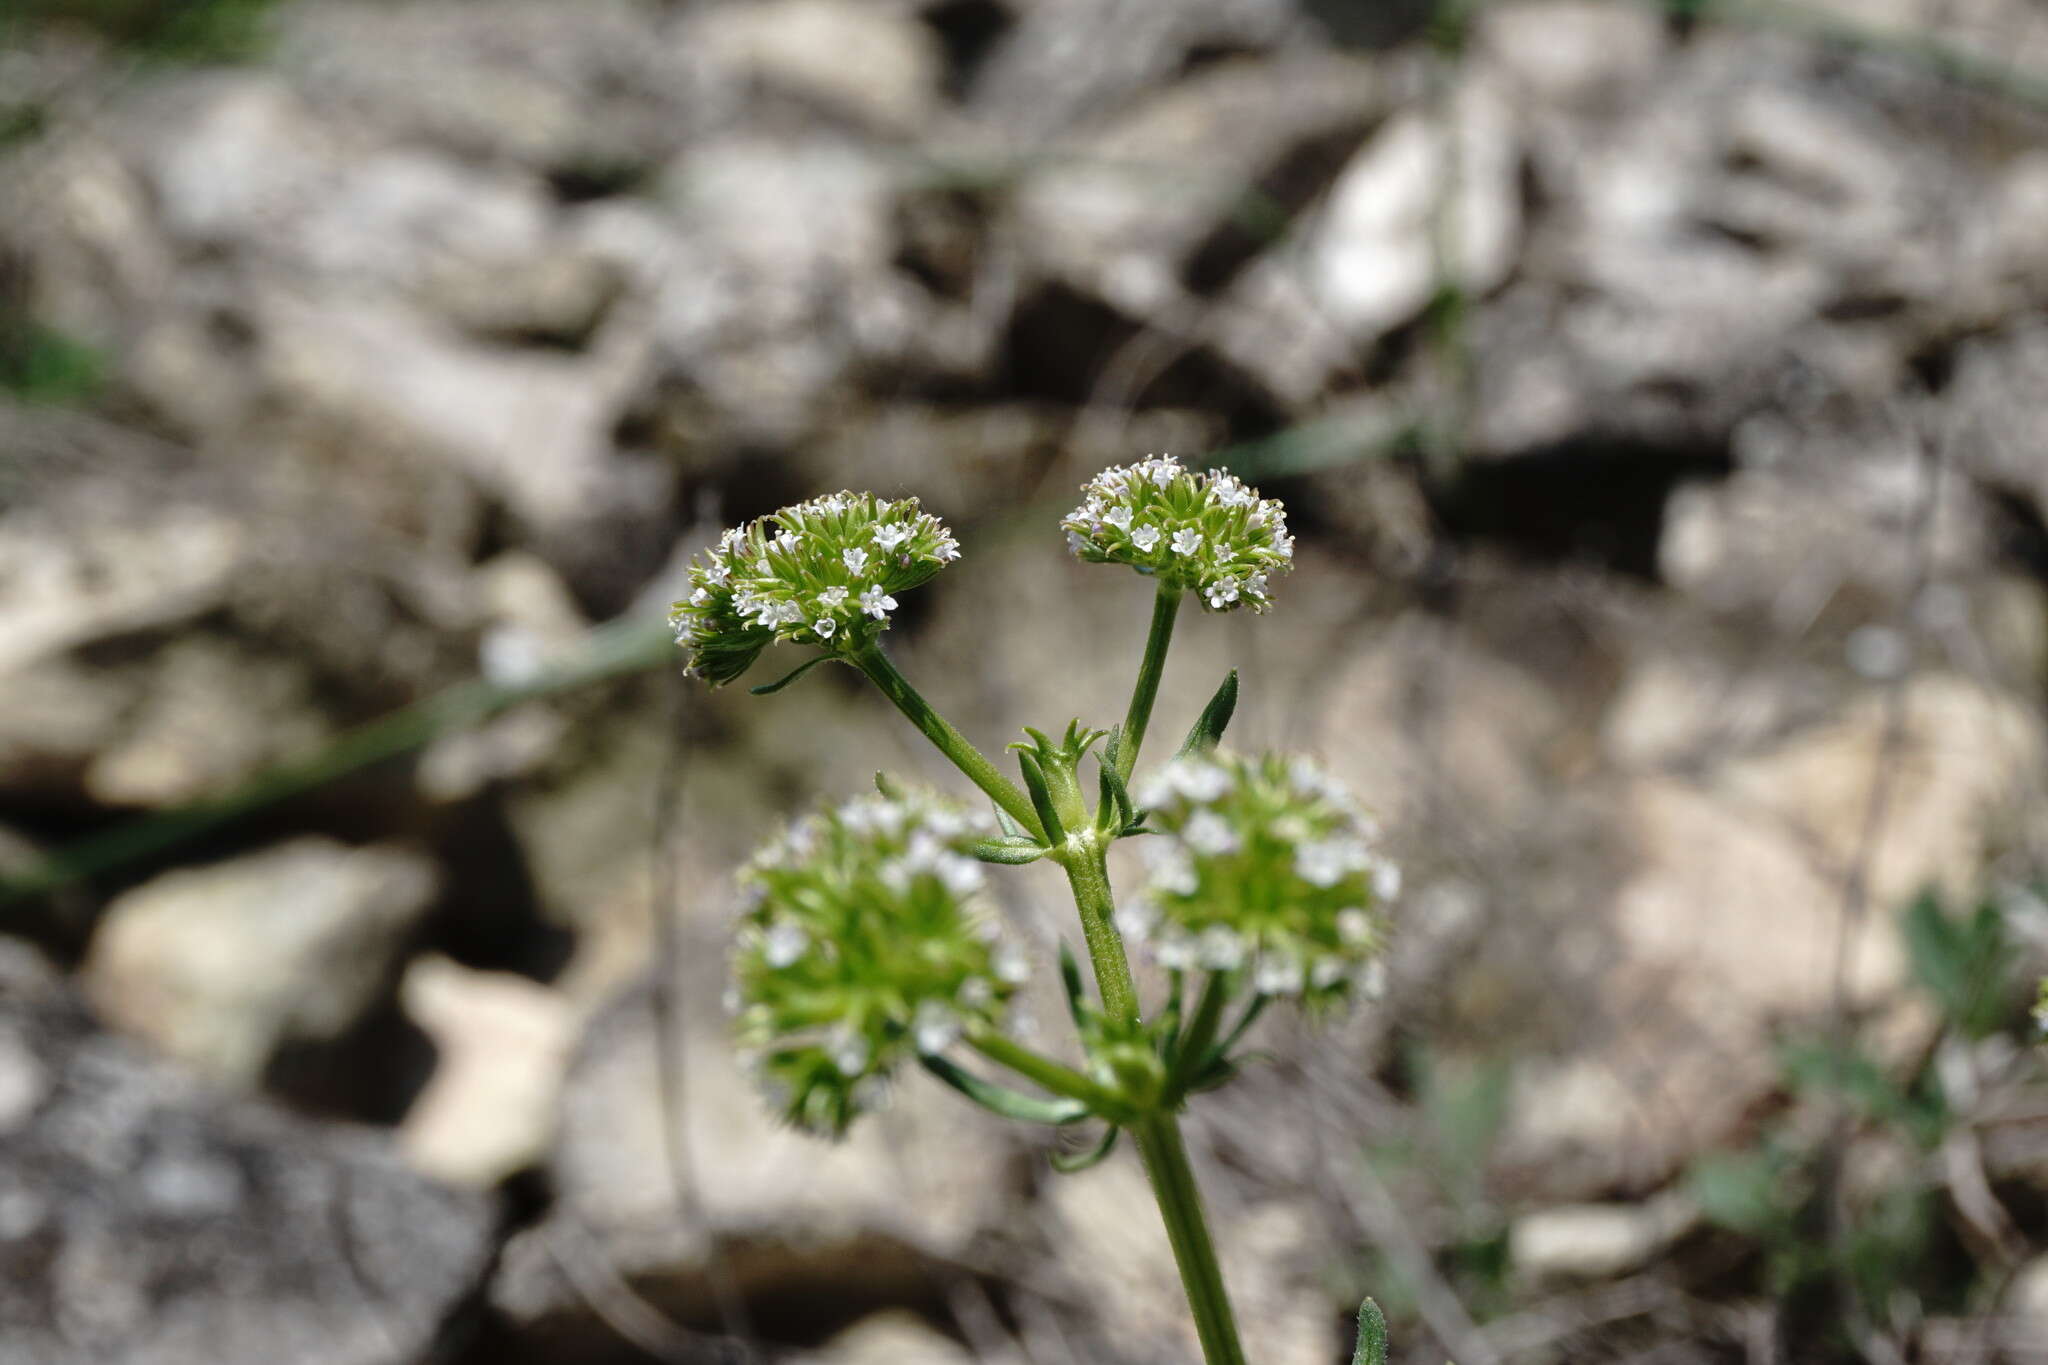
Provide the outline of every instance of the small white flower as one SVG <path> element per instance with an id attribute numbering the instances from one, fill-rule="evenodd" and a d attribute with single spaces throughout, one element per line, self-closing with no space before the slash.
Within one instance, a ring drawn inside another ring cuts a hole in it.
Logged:
<path id="1" fill-rule="evenodd" d="M 1238 934 L 1226 926 L 1218 924 L 1209 926 L 1201 931 L 1196 946 L 1197 957 L 1201 966 L 1212 971 L 1233 971 L 1243 963 L 1246 945 Z"/>
<path id="2" fill-rule="evenodd" d="M 992 967 L 997 979 L 1011 985 L 1018 985 L 1027 980 L 1030 974 L 1029 960 L 1014 944 L 1004 944 L 997 949 L 992 961 Z"/>
<path id="3" fill-rule="evenodd" d="M 1330 887 L 1364 865 L 1366 853 L 1362 846 L 1350 840 L 1334 839 L 1303 844 L 1296 850 L 1295 871 L 1303 880 L 1320 887 Z"/>
<path id="4" fill-rule="evenodd" d="M 1134 942 L 1144 942 L 1149 938 L 1158 921 L 1158 912 L 1150 901 L 1128 902 L 1117 909 L 1114 919 L 1119 932 L 1128 940 Z"/>
<path id="5" fill-rule="evenodd" d="M 1184 970 L 1197 964 L 1197 958 L 1194 941 L 1180 932 L 1166 932 L 1159 937 L 1154 950 L 1154 955 L 1160 966 L 1169 970 Z"/>
<path id="6" fill-rule="evenodd" d="M 1372 883 L 1375 899 L 1381 902 L 1391 901 L 1399 897 L 1402 885 L 1402 869 L 1397 863 L 1381 858 L 1373 866 Z"/>
<path id="7" fill-rule="evenodd" d="M 1116 505 L 1100 513 L 1100 519 L 1122 531 L 1129 532 L 1133 518 L 1132 509 L 1127 506 Z"/>
<path id="8" fill-rule="evenodd" d="M 844 1076 L 858 1076 L 867 1066 L 871 1053 L 868 1041 L 863 1035 L 845 1026 L 835 1029 L 827 1044 L 835 1066 Z"/>
<path id="9" fill-rule="evenodd" d="M 878 550 L 885 554 L 892 552 L 899 546 L 912 537 L 914 533 L 911 527 L 898 524 L 878 526 L 875 530 L 873 540 Z"/>
<path id="10" fill-rule="evenodd" d="M 795 534 L 788 531 L 783 531 L 776 536 L 773 542 L 776 548 L 787 554 L 793 553 L 798 547 L 800 543 L 798 538 Z"/>
<path id="11" fill-rule="evenodd" d="M 1199 875 L 1186 849 L 1176 842 L 1162 839 L 1146 841 L 1145 856 L 1154 889 L 1182 896 L 1193 895 L 1200 888 Z"/>
<path id="12" fill-rule="evenodd" d="M 1210 803 L 1218 800 L 1229 791 L 1231 784 L 1230 774 L 1217 764 L 1200 761 L 1184 761 L 1174 764 L 1169 770 L 1178 791 L 1192 801 L 1199 803 Z"/>
<path id="13" fill-rule="evenodd" d="M 842 586 L 834 586 L 826 589 L 818 595 L 818 603 L 823 607 L 831 609 L 841 606 L 847 599 L 849 590 Z"/>
<path id="14" fill-rule="evenodd" d="M 878 620 L 885 618 L 886 613 L 897 608 L 898 604 L 895 598 L 889 595 L 879 586 L 873 586 L 863 590 L 859 598 L 859 605 L 866 614 Z"/>
<path id="15" fill-rule="evenodd" d="M 1213 501 L 1222 506 L 1233 507 L 1251 505 L 1256 499 L 1248 488 L 1232 475 L 1218 473 L 1212 475 L 1214 481 L 1211 494 Z"/>
<path id="16" fill-rule="evenodd" d="M 731 573 L 730 566 L 722 557 L 714 556 L 710 561 L 705 577 L 712 582 L 723 585 L 729 582 Z"/>
<path id="17" fill-rule="evenodd" d="M 1191 817 L 1180 832 L 1181 839 L 1198 853 L 1207 856 L 1218 856 L 1236 851 L 1240 845 L 1239 837 L 1227 821 L 1212 811 L 1202 810 Z"/>
<path id="18" fill-rule="evenodd" d="M 962 1006 L 968 1009 L 977 1011 L 985 1009 L 995 1001 L 995 993 L 993 985 L 985 978 L 977 976 L 966 979 L 958 989 L 957 996 Z"/>
<path id="19" fill-rule="evenodd" d="M 1341 957 L 1325 956 L 1317 959 L 1310 970 L 1310 981 L 1313 987 L 1319 990 L 1327 990 L 1345 979 L 1348 973 L 1348 965 Z"/>
<path id="20" fill-rule="evenodd" d="M 1289 953 L 1269 953 L 1261 956 L 1253 973 L 1253 984 L 1256 991 L 1269 995 L 1293 995 L 1301 992 L 1304 976 L 1302 964 L 1298 958 Z"/>
<path id="21" fill-rule="evenodd" d="M 763 942 L 763 956 L 768 965 L 777 969 L 785 968 L 796 962 L 809 947 L 809 938 L 803 927 L 788 921 L 779 921 L 767 930 Z"/>
<path id="22" fill-rule="evenodd" d="M 1203 542 L 1202 536 L 1190 527 L 1175 532 L 1172 538 L 1172 548 L 1175 553 L 1183 555 L 1193 555 L 1201 549 Z"/>
<path id="23" fill-rule="evenodd" d="M 1067 547 L 1071 553 L 1079 554 L 1087 547 L 1088 543 L 1076 530 L 1068 529 L 1066 533 Z"/>
<path id="24" fill-rule="evenodd" d="M 937 544 L 935 551 L 936 557 L 943 562 L 950 562 L 961 557 L 957 541 L 949 535 Z"/>
<path id="25" fill-rule="evenodd" d="M 1368 945 L 1374 937 L 1371 916 L 1362 908 L 1353 907 L 1340 911 L 1334 920 L 1340 940 L 1347 945 L 1356 947 Z"/>
<path id="26" fill-rule="evenodd" d="M 821 639 L 829 639 L 836 633 L 837 623 L 834 618 L 828 616 L 818 618 L 812 622 L 812 628 Z"/>
<path id="27" fill-rule="evenodd" d="M 698 587 L 692 593 L 689 600 L 692 604 L 701 606 L 709 601 L 711 595 L 708 589 L 703 587 Z"/>
<path id="28" fill-rule="evenodd" d="M 1158 459 L 1147 462 L 1147 472 L 1153 483 L 1159 487 L 1163 488 L 1170 484 L 1176 476 L 1182 472 L 1178 460 L 1170 455 L 1164 455 Z"/>
<path id="29" fill-rule="evenodd" d="M 1159 541 L 1160 533 L 1157 528 L 1147 525 L 1141 525 L 1131 533 L 1131 542 L 1141 551 L 1149 552 Z"/>
<path id="30" fill-rule="evenodd" d="M 957 1014 L 940 1001 L 929 999 L 920 1003 L 913 1017 L 912 1030 L 915 1045 L 920 1052 L 928 1054 L 941 1053 L 961 1037 L 962 1025 Z"/>
<path id="31" fill-rule="evenodd" d="M 960 855 L 948 854 L 939 859 L 935 871 L 948 891 L 957 896 L 966 896 L 978 890 L 984 885 L 985 877 L 979 864 L 973 859 Z"/>
<path id="32" fill-rule="evenodd" d="M 843 550 L 841 556 L 842 560 L 850 572 L 857 574 L 864 573 L 868 562 L 869 556 L 866 550 L 856 547 Z"/>
<path id="33" fill-rule="evenodd" d="M 1226 577 L 1218 580 L 1209 586 L 1206 593 L 1207 601 L 1212 608 L 1221 609 L 1240 599 L 1240 589 L 1235 580 Z"/>

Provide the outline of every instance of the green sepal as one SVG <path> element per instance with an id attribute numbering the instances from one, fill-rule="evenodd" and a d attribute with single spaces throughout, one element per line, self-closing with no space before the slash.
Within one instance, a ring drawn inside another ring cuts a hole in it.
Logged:
<path id="1" fill-rule="evenodd" d="M 1065 830 L 1054 807 L 1039 759 L 1028 749 L 1018 748 L 1019 767 L 1031 801 L 1043 827 L 1048 845 L 1059 845 L 1065 841 Z"/>
<path id="2" fill-rule="evenodd" d="M 1358 1316 L 1358 1335 L 1352 1365 L 1386 1365 L 1389 1349 L 1389 1336 L 1385 1316 L 1373 1298 L 1367 1296 L 1361 1305 Z"/>
<path id="3" fill-rule="evenodd" d="M 1007 865 L 1022 865 L 1031 863 L 1046 855 L 1050 850 L 1027 836 L 1007 836 L 976 841 L 969 850 L 972 856 L 983 862 Z"/>
<path id="4" fill-rule="evenodd" d="M 1207 752 L 1217 747 L 1234 713 L 1238 695 L 1238 672 L 1232 669 L 1205 707 L 1190 730 L 1177 756 L 1183 757 Z"/>
<path id="5" fill-rule="evenodd" d="M 991 804 L 1003 836 L 1009 838 L 1030 838 L 1030 833 L 1000 806 Z"/>
<path id="6" fill-rule="evenodd" d="M 1219 1055 L 1228 1053 L 1251 1027 L 1274 997 L 1262 993 L 1255 995 L 1238 1021 L 1217 1045 L 1216 1049 Z"/>
<path id="7" fill-rule="evenodd" d="M 1126 785 L 1116 767 L 1113 755 L 1105 754 L 1101 760 L 1099 785 L 1098 826 L 1105 832 L 1117 837 L 1136 822 L 1136 810 Z"/>
<path id="8" fill-rule="evenodd" d="M 1174 969 L 1169 972 L 1169 995 L 1159 1020 L 1160 1056 L 1169 1074 L 1173 1071 L 1180 1052 L 1185 975 L 1180 969 Z"/>
<path id="9" fill-rule="evenodd" d="M 1109 1156 L 1115 1145 L 1121 1130 L 1116 1125 L 1110 1125 L 1097 1145 L 1088 1151 L 1074 1154 L 1055 1153 L 1049 1158 L 1052 1169 L 1063 1174 L 1070 1174 L 1085 1170 L 1100 1163 Z"/>
<path id="10" fill-rule="evenodd" d="M 1077 1030 L 1085 1037 L 1088 1031 L 1090 1008 L 1086 999 L 1082 975 L 1076 958 L 1070 946 L 1063 941 L 1060 946 L 1059 969 L 1070 1013 Z"/>
<path id="11" fill-rule="evenodd" d="M 971 1101 L 1003 1117 L 1026 1122 L 1062 1127 L 1089 1118 L 1089 1108 L 1080 1101 L 1068 1098 L 1046 1099 L 1030 1096 L 979 1077 L 942 1057 L 925 1054 L 918 1059 L 928 1071 Z"/>
<path id="12" fill-rule="evenodd" d="M 879 794 L 887 799 L 898 801 L 905 799 L 907 793 L 895 780 L 879 769 L 874 775 L 874 784 Z"/>
<path id="13" fill-rule="evenodd" d="M 832 661 L 838 656 L 830 654 L 820 654 L 804 662 L 782 677 L 772 682 L 753 686 L 748 689 L 751 695 L 760 696 L 770 695 L 784 689 L 818 666 Z"/>

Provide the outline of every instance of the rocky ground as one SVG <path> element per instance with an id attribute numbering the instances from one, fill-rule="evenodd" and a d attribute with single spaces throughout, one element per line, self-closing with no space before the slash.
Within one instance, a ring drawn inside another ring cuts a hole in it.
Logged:
<path id="1" fill-rule="evenodd" d="M 718 1003 L 732 866 L 786 814 L 886 768 L 941 775 L 878 699 L 827 673 L 769 699 L 701 692 L 676 678 L 660 621 L 683 560 L 725 524 L 831 488 L 918 495 L 959 532 L 967 558 L 906 603 L 891 645 L 944 711 L 976 738 L 1120 712 L 1149 600 L 1141 583 L 1065 559 L 1055 524 L 1087 474 L 1154 450 L 1223 461 L 1290 505 L 1303 551 L 1271 617 L 1190 621 L 1160 705 L 1179 726 L 1229 666 L 1245 671 L 1238 743 L 1317 750 L 1380 811 L 1409 874 L 1388 999 L 1328 1028 L 1267 1023 L 1272 1062 L 1194 1108 L 1189 1129 L 1254 1357 L 1271 1365 L 1348 1360 L 1347 1314 L 1368 1289 L 1389 1305 L 1403 1361 L 2048 1360 L 2048 1076 L 2022 1033 L 2025 977 L 2048 963 L 2043 830 L 2048 598 L 2048 17 L 2024 0 L 1833 0 L 1795 11 L 1546 0 L 1451 10 L 1284 0 L 310 1 L 269 10 L 245 60 L 173 62 L 46 16 L 0 56 L 0 925 L 0 1363 L 713 1361 L 1006 1362 L 1167 1365 L 1195 1358 L 1169 1255 L 1135 1163 L 1056 1178 L 1041 1143 L 921 1085 L 838 1148 L 774 1129 L 732 1066 Z M 1006 908 L 1045 949 L 1064 931 L 1053 874 L 1027 868 Z M 1847 1103 L 1814 1048 L 1832 1040 L 1861 1058 Z M 1994 970 L 1970 977 L 1964 929 L 1983 902 Z M 1931 887 L 1948 917 L 1902 933 L 1900 911 Z"/>

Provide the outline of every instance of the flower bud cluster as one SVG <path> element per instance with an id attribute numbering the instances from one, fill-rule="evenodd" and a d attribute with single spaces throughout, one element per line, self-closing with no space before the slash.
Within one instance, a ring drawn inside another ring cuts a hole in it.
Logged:
<path id="1" fill-rule="evenodd" d="M 1227 472 L 1187 472 L 1173 456 L 1163 456 L 1108 469 L 1084 486 L 1085 502 L 1063 520 L 1070 549 L 1084 561 L 1124 563 L 1180 588 L 1195 590 L 1206 611 L 1229 611 L 1245 605 L 1260 613 L 1270 607 L 1269 578 L 1292 567 L 1293 544 L 1281 502 L 1265 498 Z"/>
<path id="2" fill-rule="evenodd" d="M 868 493 L 839 492 L 785 508 L 725 532 L 719 544 L 691 564 L 691 596 L 674 604 L 670 618 L 678 644 L 691 651 L 687 671 L 718 685 L 738 678 L 773 640 L 795 641 L 846 653 L 886 629 L 900 593 L 923 583 L 959 555 L 958 543 L 943 522 L 920 510 L 917 499 L 885 500 Z"/>
<path id="3" fill-rule="evenodd" d="M 857 1115 L 885 1101 L 889 1076 L 909 1055 L 941 1052 L 972 1026 L 1000 1024 L 1008 1001 L 1028 972 L 1025 956 L 1003 938 L 983 894 L 983 867 L 967 853 L 974 841 L 996 833 L 994 821 L 925 795 L 864 797 L 799 821 L 753 859 L 740 876 L 750 900 L 735 941 L 731 1003 L 742 1052 L 771 1102 L 789 1122 L 808 1131 L 836 1137 Z"/>
<path id="4" fill-rule="evenodd" d="M 1178 758 L 1133 792 L 1159 836 L 1143 841 L 1149 876 L 1144 892 L 1118 919 L 1127 939 L 1145 944 L 1163 966 L 1245 974 L 1253 991 L 1332 1002 L 1354 986 L 1376 991 L 1389 905 L 1399 894 L 1400 869 L 1376 850 L 1376 828 L 1344 789 L 1308 759 L 1273 755 L 1252 759 L 1218 753 Z"/>

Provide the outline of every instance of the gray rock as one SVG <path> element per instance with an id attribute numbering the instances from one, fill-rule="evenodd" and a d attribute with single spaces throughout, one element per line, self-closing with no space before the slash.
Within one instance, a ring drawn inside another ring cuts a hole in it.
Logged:
<path id="1" fill-rule="evenodd" d="M 93 940 L 82 974 L 83 987 L 109 1021 L 229 1085 L 252 1086 L 281 1047 L 288 1043 L 333 1040 L 345 1033 L 391 990 L 399 956 L 435 893 L 436 869 L 417 854 L 386 848 L 349 848 L 328 839 L 307 838 L 211 866 L 169 872 L 113 900 Z"/>
<path id="2" fill-rule="evenodd" d="M 442 1189 L 407 1170 L 385 1139 L 365 1131 L 311 1124 L 255 1102 L 231 1098 L 99 1031 L 51 972 L 19 944 L 0 941 L 0 1037 L 16 1062 L 26 1057 L 42 1079 L 34 1097 L 0 1131 L 0 1364 L 32 1365 L 410 1365 L 472 1296 L 490 1260 L 494 1217 L 486 1199 Z"/>

